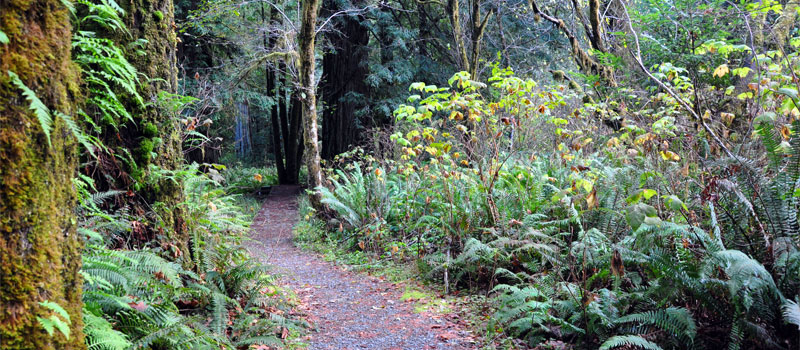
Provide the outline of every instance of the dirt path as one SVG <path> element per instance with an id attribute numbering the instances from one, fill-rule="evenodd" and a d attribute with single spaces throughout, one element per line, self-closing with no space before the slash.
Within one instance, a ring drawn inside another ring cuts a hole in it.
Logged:
<path id="1" fill-rule="evenodd" d="M 313 326 L 308 341 L 311 349 L 470 349 L 474 347 L 463 337 L 468 334 L 440 316 L 413 312 L 414 303 L 400 300 L 404 288 L 367 275 L 344 270 L 325 261 L 311 253 L 295 248 L 292 242 L 292 228 L 297 218 L 296 197 L 300 190 L 298 187 L 276 186 L 266 200 L 254 221 L 252 237 L 256 242 L 250 249 L 253 255 L 276 267 L 283 283 L 295 291 L 302 300 L 308 314 L 308 320 Z"/>

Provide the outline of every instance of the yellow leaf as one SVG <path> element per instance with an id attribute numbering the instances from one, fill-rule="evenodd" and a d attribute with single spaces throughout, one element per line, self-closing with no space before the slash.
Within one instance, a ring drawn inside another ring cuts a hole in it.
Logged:
<path id="1" fill-rule="evenodd" d="M 263 178 L 261 174 L 255 174 L 253 177 L 255 181 L 260 182 L 261 182 Z"/>
<path id="2" fill-rule="evenodd" d="M 787 125 L 783 125 L 781 129 L 781 134 L 784 139 L 787 140 L 790 138 L 791 134 L 791 130 Z"/>
<path id="3" fill-rule="evenodd" d="M 661 151 L 660 153 L 663 159 L 669 161 L 678 161 L 680 160 L 680 156 L 673 152 L 669 151 Z"/>
<path id="4" fill-rule="evenodd" d="M 719 66 L 714 70 L 713 75 L 715 77 L 722 77 L 724 76 L 730 71 L 728 66 L 727 64 L 723 64 Z"/>
<path id="5" fill-rule="evenodd" d="M 722 120 L 725 125 L 730 126 L 735 117 L 735 115 L 731 113 L 722 112 L 720 115 Z"/>
<path id="6" fill-rule="evenodd" d="M 587 209 L 591 210 L 592 209 L 596 207 L 597 203 L 596 191 L 592 189 L 592 192 L 587 195 L 586 199 L 587 205 Z"/>

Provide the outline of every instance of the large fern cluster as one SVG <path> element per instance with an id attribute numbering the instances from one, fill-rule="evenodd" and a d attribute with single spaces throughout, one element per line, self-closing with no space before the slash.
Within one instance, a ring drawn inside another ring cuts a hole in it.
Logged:
<path id="1" fill-rule="evenodd" d="M 230 197 L 210 179 L 204 175 L 196 175 L 186 181 L 187 206 L 191 215 L 188 224 L 194 233 L 195 269 L 189 270 L 172 260 L 176 251 L 159 247 L 136 250 L 114 250 L 106 248 L 131 229 L 136 219 L 124 209 L 111 213 L 104 210 L 104 201 L 115 198 L 119 193 L 92 193 L 91 179 L 75 180 L 81 190 L 80 229 L 87 239 L 82 268 L 84 279 L 84 318 L 88 347 L 100 349 L 127 349 L 131 348 L 154 349 L 239 348 L 255 345 L 275 346 L 283 343 L 284 330 L 298 333 L 302 323 L 285 317 L 287 307 L 265 266 L 255 263 L 240 244 L 247 223 Z M 197 174 L 197 165 L 187 169 Z"/>

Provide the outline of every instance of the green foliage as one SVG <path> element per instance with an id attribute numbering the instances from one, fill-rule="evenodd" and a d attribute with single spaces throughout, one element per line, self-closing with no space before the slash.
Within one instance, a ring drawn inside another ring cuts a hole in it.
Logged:
<path id="1" fill-rule="evenodd" d="M 70 116 L 58 111 L 53 112 L 37 97 L 35 92 L 31 90 L 20 80 L 19 76 L 9 70 L 8 74 L 13 84 L 22 91 L 29 103 L 30 110 L 34 112 L 46 137 L 49 146 L 53 147 L 50 136 L 53 127 L 54 119 L 53 115 L 63 120 L 67 128 L 70 132 L 84 147 L 90 154 L 94 155 L 94 146 L 96 139 L 87 135 L 83 131 Z"/>
<path id="2" fill-rule="evenodd" d="M 221 176 L 228 189 L 231 193 L 246 194 L 251 194 L 260 191 L 262 187 L 276 185 L 278 182 L 278 177 L 274 168 L 255 168 L 240 166 L 235 166 L 228 168 L 222 169 Z"/>
<path id="3" fill-rule="evenodd" d="M 632 335 L 626 335 L 624 336 L 615 336 L 610 338 L 603 343 L 599 349 L 604 350 L 608 350 L 620 347 L 633 347 L 641 349 L 650 350 L 663 350 L 658 345 L 640 336 Z"/>
<path id="4" fill-rule="evenodd" d="M 352 249 L 381 253 L 402 247 L 417 259 L 425 275 L 456 287 L 490 289 L 499 306 L 493 318 L 496 327 L 533 345 L 562 340 L 580 348 L 702 349 L 717 346 L 719 339 L 731 348 L 770 346 L 794 341 L 797 328 L 788 332 L 785 323 L 796 324 L 796 304 L 785 297 L 796 294 L 798 270 L 797 224 L 800 145 L 796 120 L 789 128 L 784 121 L 794 110 L 792 93 L 778 91 L 779 83 L 761 97 L 768 114 L 753 120 L 759 144 L 739 144 L 741 156 L 733 159 L 723 156 L 713 139 L 693 141 L 702 152 L 692 153 L 678 145 L 686 140 L 675 99 L 666 95 L 642 116 L 647 122 L 634 121 L 610 135 L 585 133 L 596 125 L 581 113 L 611 112 L 617 102 L 574 104 L 579 97 L 517 77 L 509 70 L 495 69 L 488 87 L 462 72 L 451 77 L 448 88 L 415 82 L 409 100 L 394 111 L 398 121 L 390 137 L 394 147 L 378 156 L 358 155 L 358 161 L 333 163 L 341 168 L 330 172 L 331 187 L 321 189 L 324 201 L 342 223 L 339 234 L 329 232 Z M 684 69 L 664 63 L 657 74 L 687 99 L 699 91 Z M 745 49 L 723 43 L 709 43 L 706 54 L 725 52 L 732 59 Z M 729 114 L 714 124 L 717 129 L 733 123 Z M 788 82 L 786 72 L 773 78 Z"/>
<path id="5" fill-rule="evenodd" d="M 201 347 L 217 347 L 234 348 L 250 345 L 275 345 L 284 342 L 279 336 L 283 328 L 300 333 L 303 323 L 282 316 L 287 303 L 278 296 L 278 288 L 264 266 L 254 262 L 240 244 L 249 223 L 226 190 L 198 171 L 199 165 L 194 165 L 183 171 L 186 196 L 187 224 L 192 232 L 194 246 L 192 259 L 195 271 L 187 270 L 178 263 L 170 261 L 183 253 L 170 244 L 139 250 L 115 250 L 107 247 L 136 229 L 137 218 L 129 216 L 124 208 L 112 214 L 101 209 L 104 201 L 116 197 L 120 192 L 92 193 L 92 183 L 86 178 L 75 181 L 81 189 L 81 232 L 88 238 L 83 260 L 85 319 L 88 347 L 97 349 L 150 348 L 191 349 Z"/>
<path id="6" fill-rule="evenodd" d="M 53 125 L 53 117 L 51 116 L 50 109 L 37 97 L 35 92 L 29 89 L 19 78 L 14 72 L 8 71 L 8 75 L 11 79 L 12 83 L 19 89 L 22 90 L 24 95 L 28 101 L 30 110 L 34 112 L 45 135 L 49 146 L 52 146 L 50 135 Z"/>
<path id="7" fill-rule="evenodd" d="M 56 303 L 45 300 L 39 303 L 44 308 L 53 312 L 50 316 L 45 318 L 37 316 L 37 320 L 50 336 L 53 336 L 56 329 L 68 340 L 70 336 L 70 327 L 71 322 L 69 314 L 61 306 Z"/>
<path id="8" fill-rule="evenodd" d="M 125 334 L 113 328 L 112 324 L 106 319 L 100 316 L 96 316 L 88 310 L 84 310 L 83 314 L 84 330 L 87 348 L 91 350 L 122 350 L 129 349 L 132 345 Z"/>

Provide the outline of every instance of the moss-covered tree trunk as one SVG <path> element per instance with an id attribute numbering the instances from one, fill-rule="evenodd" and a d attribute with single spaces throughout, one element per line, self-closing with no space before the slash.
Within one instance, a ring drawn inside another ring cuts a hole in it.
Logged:
<path id="1" fill-rule="evenodd" d="M 125 123 L 119 134 L 107 133 L 107 142 L 128 149 L 133 155 L 136 165 L 127 165 L 127 171 L 133 183 L 138 184 L 135 198 L 142 200 L 142 213 L 153 209 L 157 216 L 152 218 L 163 230 L 152 227 L 158 239 L 178 247 L 183 257 L 189 257 L 190 242 L 185 222 L 185 212 L 179 204 L 183 201 L 182 184 L 171 179 L 153 177 L 149 167 L 155 165 L 167 171 L 180 169 L 183 164 L 183 156 L 178 118 L 161 102 L 160 93 L 173 93 L 177 91 L 176 40 L 173 4 L 173 0 L 123 0 L 118 2 L 125 11 L 124 21 L 131 35 L 115 34 L 115 40 L 120 47 L 127 48 L 126 56 L 139 72 L 150 79 L 142 79 L 139 92 L 146 102 L 144 107 L 132 98 L 125 102 L 136 123 Z"/>
<path id="2" fill-rule="evenodd" d="M 29 109 L 29 104 L 19 87 L 12 83 L 8 71 L 16 73 L 22 83 L 34 91 L 48 108 L 75 116 L 75 102 L 78 95 L 79 72 L 70 59 L 71 29 L 68 11 L 60 0 L 0 0 L 0 30 L 10 38 L 8 43 L 0 43 L 0 348 L 5 350 L 18 349 L 79 349 L 85 347 L 82 333 L 81 308 L 81 243 L 75 230 L 73 178 L 77 164 L 76 145 L 61 119 L 56 119 L 50 130 L 50 145 L 38 119 Z M 55 315 L 53 311 L 39 305 L 44 301 L 56 302 L 69 313 L 71 322 L 69 339 L 57 331 L 50 337 L 35 318 Z"/>
<path id="3" fill-rule="evenodd" d="M 316 67 L 315 54 L 316 23 L 321 0 L 302 0 L 301 26 L 299 36 L 300 78 L 300 87 L 302 91 L 302 113 L 306 159 L 306 163 L 308 174 L 308 186 L 313 189 L 322 185 L 322 178 L 320 153 L 318 143 L 318 131 L 316 101 L 316 82 L 315 73 Z M 309 196 L 312 206 L 318 209 L 322 208 L 320 191 L 315 191 Z"/>

